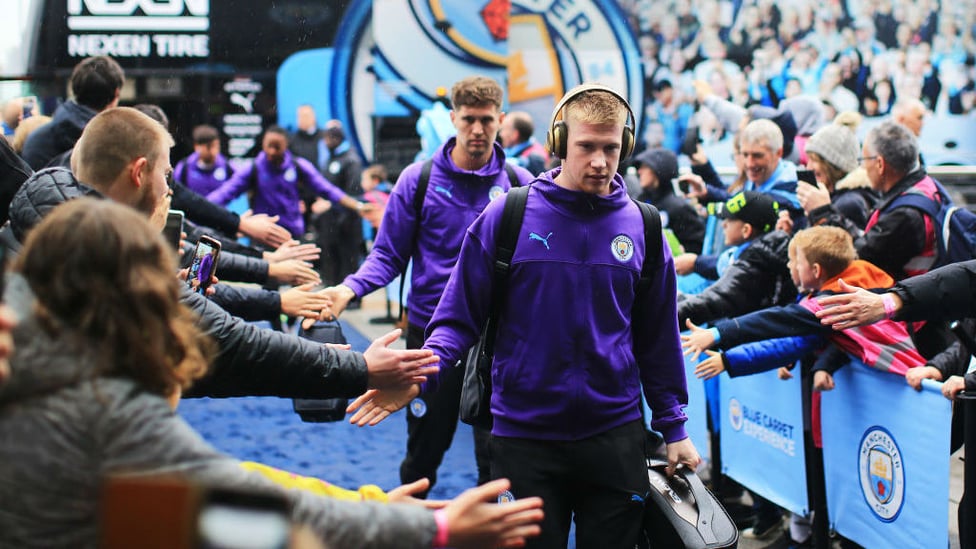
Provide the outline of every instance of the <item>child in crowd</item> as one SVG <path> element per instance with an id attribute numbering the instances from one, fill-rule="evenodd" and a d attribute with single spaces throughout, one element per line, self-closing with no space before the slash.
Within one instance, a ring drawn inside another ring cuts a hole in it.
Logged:
<path id="1" fill-rule="evenodd" d="M 820 335 L 871 367 L 904 376 L 909 368 L 924 364 L 925 360 L 915 348 L 905 324 L 888 319 L 872 325 L 836 331 L 821 324 L 815 313 L 822 308 L 813 297 L 840 291 L 840 280 L 867 288 L 886 288 L 895 284 L 892 278 L 879 268 L 863 260 L 857 260 L 851 237 L 846 231 L 835 227 L 822 226 L 799 231 L 789 244 L 789 262 L 791 274 L 796 285 L 806 296 L 796 304 L 769 308 L 736 318 L 717 321 L 712 328 L 702 329 L 687 321 L 692 334 L 682 337 L 684 347 L 695 356 L 717 344 L 730 351 L 723 353 L 709 353 L 709 357 L 695 369 L 699 377 L 712 377 L 727 369 L 731 375 L 744 375 L 770 369 L 796 360 L 823 343 L 822 339 L 801 337 L 808 335 Z M 816 388 L 829 390 L 833 387 L 832 372 L 836 370 L 836 363 L 827 364 L 821 359 L 814 368 Z M 735 346 L 751 342 L 763 342 L 764 348 L 732 350 Z M 775 338 L 793 338 L 786 342 Z"/>
<path id="2" fill-rule="evenodd" d="M 692 334 L 682 336 L 683 346 L 696 355 L 718 343 L 728 351 L 723 353 L 707 350 L 708 357 L 695 367 L 695 375 L 706 380 L 726 370 L 731 377 L 767 371 L 802 358 L 811 351 L 822 348 L 830 341 L 837 345 L 819 356 L 812 369 L 815 390 L 831 390 L 834 386 L 832 373 L 848 361 L 841 350 L 857 357 L 869 366 L 902 375 L 911 368 L 922 365 L 925 361 L 915 348 L 905 324 L 888 319 L 873 325 L 836 331 L 821 324 L 814 313 L 821 308 L 814 296 L 838 292 L 841 279 L 849 283 L 856 280 L 858 286 L 870 288 L 888 288 L 895 283 L 884 271 L 865 261 L 857 260 L 852 238 L 844 229 L 822 226 L 799 231 L 789 243 L 789 267 L 795 286 L 805 295 L 797 304 L 767 309 L 736 318 L 716 322 L 713 328 L 702 329 L 687 321 Z M 808 542 L 810 535 L 809 520 L 797 515 L 791 515 L 790 535 L 795 542 Z M 822 448 L 819 424 L 820 397 L 815 393 L 811 407 L 811 430 L 815 447 Z"/>
<path id="3" fill-rule="evenodd" d="M 373 205 L 372 210 L 363 213 L 365 239 L 369 242 L 373 241 L 381 220 L 394 185 L 389 182 L 386 168 L 381 164 L 372 164 L 362 171 L 361 178 L 361 185 L 363 192 L 361 199 L 365 202 Z"/>
<path id="4" fill-rule="evenodd" d="M 773 230 L 777 220 L 779 205 L 771 196 L 757 191 L 744 191 L 735 195 L 724 204 L 720 203 L 716 215 L 723 219 L 723 228 L 727 249 L 721 256 L 712 258 L 700 257 L 695 254 L 683 254 L 675 258 L 675 267 L 678 274 L 686 274 L 693 271 L 705 277 L 719 280 L 699 294 L 682 296 L 678 304 L 678 318 L 682 325 L 688 320 L 699 323 L 743 314 L 766 307 L 793 302 L 797 292 L 790 279 L 787 263 L 788 234 Z"/>

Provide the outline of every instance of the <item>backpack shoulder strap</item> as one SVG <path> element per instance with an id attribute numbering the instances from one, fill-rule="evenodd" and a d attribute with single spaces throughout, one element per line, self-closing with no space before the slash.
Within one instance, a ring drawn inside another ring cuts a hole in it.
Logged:
<path id="1" fill-rule="evenodd" d="M 634 200 L 641 212 L 644 228 L 644 236 L 645 254 L 641 270 L 641 275 L 638 283 L 637 294 L 647 291 L 650 284 L 651 275 L 658 264 L 658 260 L 661 256 L 663 244 L 661 233 L 663 228 L 659 212 L 654 206 L 644 202 Z"/>
<path id="2" fill-rule="evenodd" d="M 529 187 L 520 186 L 510 189 L 506 194 L 505 203 L 496 239 L 496 249 L 489 315 L 485 327 L 485 341 L 484 348 L 486 356 L 493 356 L 494 340 L 497 328 L 497 323 L 501 310 L 501 304 L 507 292 L 508 278 L 514 253 L 524 217 Z"/>
<path id="3" fill-rule="evenodd" d="M 508 176 L 511 188 L 515 188 L 521 186 L 521 185 L 514 167 L 507 162 L 504 162 L 504 169 Z"/>
<path id="4" fill-rule="evenodd" d="M 418 180 L 413 199 L 413 204 L 416 220 L 414 225 L 412 242 L 415 244 L 419 230 L 422 209 L 429 183 L 433 163 L 433 159 L 428 159 L 423 164 Z M 402 320 L 404 307 L 403 297 L 406 280 L 407 266 L 400 274 L 401 278 L 399 292 L 399 312 L 397 318 Z"/>
<path id="5" fill-rule="evenodd" d="M 433 159 L 428 159 L 423 164 L 413 199 L 414 208 L 419 225 L 420 216 L 428 187 L 433 163 Z"/>
<path id="6" fill-rule="evenodd" d="M 910 207 L 921 211 L 934 219 L 938 217 L 941 204 L 930 198 L 922 194 L 913 192 L 900 195 L 896 197 L 884 208 L 886 212 L 898 207 Z"/>

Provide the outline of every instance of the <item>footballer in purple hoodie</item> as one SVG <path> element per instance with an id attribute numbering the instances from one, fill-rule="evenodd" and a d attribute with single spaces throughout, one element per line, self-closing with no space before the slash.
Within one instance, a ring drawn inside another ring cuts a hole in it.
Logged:
<path id="1" fill-rule="evenodd" d="M 495 80 L 482 76 L 471 76 L 454 83 L 451 94 L 451 119 L 457 133 L 436 150 L 433 156 L 428 183 L 419 212 L 414 202 L 425 161 L 414 163 L 403 170 L 390 196 L 372 250 L 358 270 L 341 284 L 325 290 L 334 302 L 331 313 L 338 315 L 353 298 L 361 297 L 387 285 L 404 271 L 409 261 L 413 260 L 411 286 L 407 307 L 408 317 L 407 348 L 421 348 L 428 324 L 456 262 L 466 230 L 492 200 L 504 194 L 511 185 L 509 169 L 521 185 L 527 185 L 534 178 L 526 169 L 506 165 L 504 150 L 495 141 L 504 116 L 502 110 L 503 90 Z M 457 424 L 462 372 L 452 368 L 441 379 L 441 391 L 427 393 L 414 400 L 407 415 L 407 452 L 400 469 L 400 479 L 405 484 L 427 477 L 434 486 L 438 468 L 453 439 Z M 479 483 L 488 482 L 490 475 L 486 452 L 488 430 L 474 429 Z"/>
<path id="2" fill-rule="evenodd" d="M 542 496 L 545 514 L 541 536 L 528 541 L 527 547 L 565 547 L 574 513 L 578 547 L 634 547 L 642 529 L 643 498 L 649 490 L 645 459 L 645 435 L 640 415 L 641 388 L 653 412 L 652 427 L 665 437 L 670 471 L 680 463 L 695 468 L 701 460 L 684 430 L 687 390 L 676 313 L 676 280 L 669 246 L 663 245 L 656 267 L 643 304 L 634 303 L 644 257 L 644 228 L 639 208 L 627 196 L 625 184 L 616 171 L 632 140 L 629 107 L 615 91 L 600 85 L 585 85 L 571 90 L 555 109 L 553 124 L 559 137 L 550 147 L 563 161 L 562 167 L 543 174 L 531 185 L 499 319 L 492 373 L 491 409 L 494 420 L 490 449 L 492 476 L 511 479 L 511 498 Z M 496 242 L 504 201 L 495 201 L 467 230 L 458 262 L 430 322 L 425 347 L 434 351 L 445 365 L 454 364 L 476 341 L 489 311 Z M 399 393 L 369 392 L 354 402 L 353 423 L 375 423 L 419 393 L 436 390 L 448 367 L 426 383 Z M 643 333 L 632 334 L 635 310 L 642 316 Z"/>

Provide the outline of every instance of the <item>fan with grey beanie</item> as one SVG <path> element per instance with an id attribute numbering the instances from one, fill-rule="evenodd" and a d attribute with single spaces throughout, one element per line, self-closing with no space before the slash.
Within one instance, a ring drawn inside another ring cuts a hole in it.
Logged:
<path id="1" fill-rule="evenodd" d="M 808 139 L 805 149 L 807 153 L 815 153 L 829 163 L 846 173 L 850 173 L 858 167 L 859 144 L 856 136 L 848 127 L 837 124 L 828 124 L 817 131 Z"/>

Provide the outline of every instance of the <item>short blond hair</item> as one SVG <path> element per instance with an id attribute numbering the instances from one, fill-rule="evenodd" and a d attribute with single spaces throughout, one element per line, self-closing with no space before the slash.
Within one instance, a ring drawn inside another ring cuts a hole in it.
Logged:
<path id="1" fill-rule="evenodd" d="M 567 122 L 571 115 L 575 121 L 590 124 L 612 124 L 621 123 L 625 125 L 628 123 L 628 106 L 617 96 L 612 93 L 599 89 L 592 89 L 580 93 L 563 107 L 562 119 Z M 585 88 L 589 84 L 582 84 L 568 91 L 566 95 L 571 95 L 581 88 Z"/>
<path id="2" fill-rule="evenodd" d="M 826 279 L 832 278 L 838 275 L 848 268 L 853 261 L 857 259 L 857 255 L 851 235 L 846 231 L 838 227 L 826 226 L 816 226 L 799 231 L 794 235 L 789 245 L 789 250 L 795 254 L 798 250 L 802 251 L 807 261 L 811 264 L 819 264 L 823 270 Z"/>
<path id="3" fill-rule="evenodd" d="M 157 153 L 161 142 L 171 148 L 174 144 L 174 140 L 167 130 L 157 121 L 135 109 L 127 107 L 117 107 L 101 112 L 92 119 L 85 128 L 72 153 L 72 165 L 79 180 L 100 190 L 104 190 L 113 184 L 126 167 L 133 161 L 141 157 L 147 158 L 149 169 L 153 169 L 156 162 L 162 160 Z"/>

